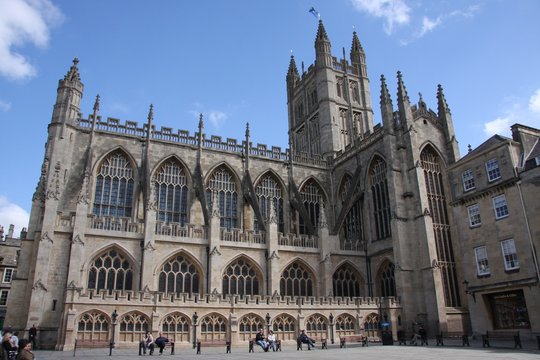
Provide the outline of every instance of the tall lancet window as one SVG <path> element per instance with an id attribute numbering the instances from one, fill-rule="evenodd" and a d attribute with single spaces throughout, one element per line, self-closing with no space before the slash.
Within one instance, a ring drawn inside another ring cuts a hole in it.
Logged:
<path id="1" fill-rule="evenodd" d="M 273 175 L 267 174 L 257 183 L 255 190 L 262 217 L 267 220 L 271 212 L 271 208 L 273 206 L 278 226 L 278 231 L 284 233 L 283 199 L 282 195 L 283 191 L 280 185 Z M 258 231 L 260 227 L 257 219 L 255 219 L 255 230 Z"/>
<path id="2" fill-rule="evenodd" d="M 170 159 L 165 162 L 157 171 L 154 177 L 154 182 L 157 205 L 157 220 L 167 223 L 179 223 L 183 226 L 187 220 L 187 198 L 188 190 L 186 174 L 182 165 L 175 159 Z"/>
<path id="3" fill-rule="evenodd" d="M 362 250 L 363 240 L 362 219 L 361 202 L 359 198 L 352 204 L 345 217 L 341 228 L 340 237 L 340 248 L 343 250 Z M 340 198 L 342 206 L 347 206 L 349 198 L 349 192 L 351 185 L 351 176 L 346 175 L 343 182 L 340 193 Z M 356 191 L 352 193 L 352 197 L 357 196 Z"/>
<path id="4" fill-rule="evenodd" d="M 214 193 L 217 197 L 217 204 L 220 217 L 220 226 L 229 229 L 234 228 L 238 228 L 238 200 L 237 185 L 234 177 L 231 173 L 225 166 L 221 166 L 212 173 L 207 185 L 207 194 L 208 204 L 213 205 L 213 199 Z"/>
<path id="5" fill-rule="evenodd" d="M 324 203 L 323 193 L 318 185 L 313 179 L 309 179 L 305 184 L 300 192 L 301 198 L 304 206 L 309 216 L 309 219 L 314 227 L 318 227 L 320 211 Z M 299 218 L 299 230 L 301 234 L 305 234 L 309 233 L 304 220 L 301 215 Z"/>
<path id="6" fill-rule="evenodd" d="M 372 162 L 369 173 L 369 177 L 371 185 L 371 189 L 373 205 L 373 211 L 375 231 L 375 239 L 380 240 L 390 236 L 391 235 L 390 216 L 390 207 L 386 174 L 387 172 L 387 167 L 385 162 L 380 157 L 376 157 Z"/>
<path id="7" fill-rule="evenodd" d="M 446 306 L 451 307 L 456 307 L 461 306 L 457 273 L 451 238 L 450 223 L 448 215 L 446 199 L 444 188 L 443 164 L 440 157 L 431 146 L 427 146 L 422 152 L 420 157 L 425 181 L 426 189 L 436 245 L 437 254 L 443 286 Z"/>
<path id="8" fill-rule="evenodd" d="M 342 149 L 344 150 L 350 143 L 351 130 L 349 126 L 348 111 L 349 110 L 344 109 L 340 109 L 339 111 L 340 123 L 340 129 L 341 137 Z"/>
<path id="9" fill-rule="evenodd" d="M 98 216 L 125 217 L 131 217 L 132 213 L 132 209 L 134 181 L 132 165 L 125 154 L 121 150 L 117 150 L 106 157 L 100 164 L 96 179 L 96 183 L 93 213 Z"/>

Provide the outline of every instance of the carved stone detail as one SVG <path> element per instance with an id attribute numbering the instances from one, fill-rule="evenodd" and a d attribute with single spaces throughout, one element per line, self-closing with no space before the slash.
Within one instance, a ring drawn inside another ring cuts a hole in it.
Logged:
<path id="1" fill-rule="evenodd" d="M 34 284 L 32 288 L 34 290 L 41 290 L 46 292 L 48 291 L 44 284 L 42 283 L 41 279 L 38 279 Z"/>
<path id="2" fill-rule="evenodd" d="M 85 243 L 82 238 L 82 237 L 78 234 L 74 236 L 72 240 L 72 244 L 76 244 L 84 246 L 85 244 Z"/>
<path id="3" fill-rule="evenodd" d="M 40 240 L 41 241 L 49 241 L 51 244 L 54 243 L 53 239 L 49 236 L 47 232 L 45 232 L 42 236 Z"/>

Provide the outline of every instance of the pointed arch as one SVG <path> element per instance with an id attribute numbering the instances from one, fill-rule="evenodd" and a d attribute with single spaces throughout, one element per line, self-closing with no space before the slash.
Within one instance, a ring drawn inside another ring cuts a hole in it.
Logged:
<path id="1" fill-rule="evenodd" d="M 248 341 L 253 338 L 254 338 L 257 333 L 259 329 L 266 329 L 265 323 L 266 325 L 265 320 L 259 315 L 254 313 L 250 313 L 243 316 L 238 320 L 239 328 L 239 336 L 241 341 Z"/>
<path id="2" fill-rule="evenodd" d="M 276 335 L 276 339 L 284 341 L 291 340 L 296 340 L 297 320 L 292 316 L 286 313 L 282 313 L 275 316 L 272 320 L 271 326 L 273 331 Z"/>
<path id="3" fill-rule="evenodd" d="M 451 235 L 449 214 L 445 188 L 445 169 L 443 159 L 435 147 L 431 144 L 426 144 L 420 155 L 420 165 L 423 170 L 427 201 L 429 205 L 429 212 L 431 216 L 434 236 L 437 254 L 437 261 L 440 267 L 441 281 L 443 285 L 446 306 L 451 307 L 457 307 L 461 306 L 460 292 L 455 259 Z"/>
<path id="4" fill-rule="evenodd" d="M 310 176 L 301 184 L 299 192 L 302 202 L 307 212 L 312 225 L 316 228 L 319 224 L 320 213 L 324 207 L 327 198 L 322 186 L 315 178 Z M 299 230 L 301 234 L 308 234 L 308 230 L 306 226 L 303 218 L 299 215 Z"/>
<path id="5" fill-rule="evenodd" d="M 321 314 L 316 313 L 306 317 L 305 322 L 306 334 L 311 337 L 328 338 L 328 319 Z"/>
<path id="6" fill-rule="evenodd" d="M 260 267 L 251 259 L 244 255 L 239 255 L 229 262 L 224 269 L 222 276 L 222 295 L 252 295 L 260 295 L 263 287 L 263 273 Z"/>
<path id="7" fill-rule="evenodd" d="M 362 202 L 358 192 L 359 183 L 357 187 L 354 191 L 353 196 L 354 201 L 348 210 L 342 222 L 339 234 L 341 250 L 353 250 L 358 251 L 363 250 L 364 240 L 362 214 Z M 352 176 L 346 172 L 342 178 L 342 179 L 339 189 L 338 198 L 342 207 L 347 206 L 351 192 L 350 189 L 354 185 Z"/>
<path id="8" fill-rule="evenodd" d="M 394 263 L 388 260 L 382 262 L 377 273 L 377 280 L 379 296 L 384 297 L 397 296 L 395 281 L 395 267 Z"/>
<path id="9" fill-rule="evenodd" d="M 381 240 L 390 236 L 391 234 L 391 221 L 390 204 L 387 180 L 387 165 L 385 160 L 381 156 L 377 155 L 372 158 L 369 168 L 368 166 L 368 179 L 370 187 L 373 210 L 374 225 L 375 231 L 374 238 L 377 240 Z"/>
<path id="10" fill-rule="evenodd" d="M 151 187 L 155 198 L 157 227 L 171 223 L 176 223 L 183 227 L 188 220 L 189 201 L 188 196 L 191 185 L 191 178 L 187 166 L 177 157 L 173 155 L 160 162 L 155 168 L 151 177 L 152 183 Z"/>
<path id="11" fill-rule="evenodd" d="M 310 266 L 300 259 L 295 259 L 287 265 L 281 273 L 280 284 L 280 292 L 281 296 L 315 296 L 316 292 L 316 281 L 315 272 L 310 267 Z"/>
<path id="12" fill-rule="evenodd" d="M 136 163 L 130 155 L 121 147 L 117 147 L 104 154 L 96 164 L 94 170 L 94 197 L 92 213 L 99 217 L 110 217 L 115 218 L 122 217 L 131 218 L 134 205 L 134 191 L 137 169 Z"/>
<path id="13" fill-rule="evenodd" d="M 356 318 L 352 315 L 348 313 L 343 313 L 336 316 L 335 321 L 336 331 L 339 338 L 346 335 L 351 335 L 356 334 Z"/>
<path id="14" fill-rule="evenodd" d="M 88 269 L 88 277 L 87 288 L 96 291 L 107 289 L 110 293 L 114 290 L 133 290 L 133 279 L 135 271 L 134 260 L 126 250 L 115 244 L 112 244 L 100 250 L 93 255 L 92 260 L 86 265 Z"/>
<path id="15" fill-rule="evenodd" d="M 185 314 L 178 311 L 174 311 L 164 316 L 161 320 L 159 328 L 163 335 L 163 336 L 176 343 L 190 343 L 191 336 L 190 338 L 191 331 L 190 331 L 192 324 L 190 318 Z"/>
<path id="16" fill-rule="evenodd" d="M 181 250 L 167 259 L 160 265 L 158 273 L 158 291 L 171 294 L 179 294 L 184 293 L 193 294 L 202 293 L 203 280 L 203 271 L 199 262 L 194 259 L 197 259 L 185 251 Z"/>
<path id="17" fill-rule="evenodd" d="M 144 335 L 147 331 L 151 331 L 151 322 L 149 317 L 145 314 L 139 311 L 132 311 L 120 316 L 119 322 L 119 329 L 120 341 L 125 342 L 131 342 L 138 343 L 142 339 Z"/>
<path id="18" fill-rule="evenodd" d="M 92 309 L 84 312 L 77 318 L 77 333 L 76 338 L 82 340 L 98 341 L 109 340 L 109 325 L 111 321 L 109 316 L 103 311 L 96 309 Z"/>
<path id="19" fill-rule="evenodd" d="M 220 227 L 229 229 L 234 228 L 238 228 L 240 224 L 239 189 L 241 188 L 238 176 L 230 166 L 225 163 L 221 163 L 215 167 L 209 174 L 206 181 L 207 200 L 211 207 L 214 206 L 213 197 L 217 196 L 217 203 L 220 219 Z"/>
<path id="20" fill-rule="evenodd" d="M 201 340 L 224 340 L 228 339 L 228 330 L 227 332 L 228 322 L 226 317 L 218 313 L 214 312 L 204 316 L 199 320 L 200 326 L 200 330 Z"/>
<path id="21" fill-rule="evenodd" d="M 428 140 L 427 140 L 422 144 L 421 144 L 419 148 L 421 154 L 424 150 L 430 151 L 434 153 L 438 156 L 438 159 L 441 163 L 442 168 L 445 169 L 447 168 L 447 164 L 444 157 L 442 152 L 439 149 L 432 141 Z"/>
<path id="22" fill-rule="evenodd" d="M 364 324 L 364 336 L 365 336 L 370 340 L 379 340 L 381 337 L 380 328 L 381 330 L 380 323 L 380 319 L 381 321 L 379 314 L 375 313 L 370 313 L 365 317 Z"/>
<path id="23" fill-rule="evenodd" d="M 255 192 L 261 213 L 263 219 L 268 219 L 271 212 L 271 207 L 273 207 L 278 227 L 279 233 L 284 233 L 284 212 L 285 190 L 286 189 L 282 181 L 276 173 L 270 169 L 269 169 L 262 173 L 255 183 Z M 259 226 L 255 218 L 254 230 L 258 230 Z"/>
<path id="24" fill-rule="evenodd" d="M 336 297 L 347 297 L 351 298 L 358 297 L 362 296 L 362 290 L 364 286 L 364 281 L 362 277 L 355 267 L 348 261 L 346 261 L 339 265 L 336 269 L 333 274 L 333 295 Z"/>

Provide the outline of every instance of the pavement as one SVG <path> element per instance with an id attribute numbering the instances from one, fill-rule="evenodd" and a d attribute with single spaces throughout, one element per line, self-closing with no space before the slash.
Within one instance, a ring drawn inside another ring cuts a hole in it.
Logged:
<path id="1" fill-rule="evenodd" d="M 338 344 L 329 345 L 327 350 L 322 350 L 318 347 L 311 351 L 296 351 L 296 345 L 284 345 L 282 352 L 264 352 L 257 346 L 254 353 L 248 353 L 248 346 L 243 347 L 233 346 L 231 354 L 225 354 L 225 348 L 203 348 L 200 355 L 196 355 L 196 351 L 190 347 L 176 348 L 176 355 L 171 355 L 167 348 L 161 357 L 156 351 L 153 356 L 145 355 L 144 358 L 171 360 L 176 359 L 210 360 L 225 359 L 230 360 L 243 359 L 272 360 L 270 359 L 289 360 L 307 359 L 312 360 L 344 360 L 366 358 L 364 359 L 405 360 L 409 359 L 420 360 L 492 359 L 518 360 L 525 359 L 540 360 L 540 351 L 536 342 L 523 342 L 523 349 L 513 349 L 513 345 L 509 342 L 494 343 L 491 348 L 482 348 L 480 341 L 471 341 L 471 347 L 451 346 L 438 347 L 434 345 L 436 340 L 431 340 L 430 346 L 384 346 L 380 344 L 370 344 L 367 348 L 359 345 L 352 345 L 341 350 Z M 109 349 L 77 349 L 75 356 L 73 351 L 35 351 L 36 360 L 79 359 L 89 360 L 106 359 L 144 359 L 138 356 L 138 349 L 113 349 L 112 357 L 109 357 Z"/>

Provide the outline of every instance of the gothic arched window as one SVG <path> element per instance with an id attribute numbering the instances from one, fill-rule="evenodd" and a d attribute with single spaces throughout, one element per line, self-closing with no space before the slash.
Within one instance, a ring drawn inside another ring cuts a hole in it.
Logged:
<path id="1" fill-rule="evenodd" d="M 378 241 L 391 235 L 390 218 L 390 207 L 386 174 L 387 170 L 387 165 L 381 158 L 376 157 L 371 164 L 369 174 L 373 203 L 373 212 L 375 223 L 375 237 Z"/>
<path id="2" fill-rule="evenodd" d="M 157 171 L 153 180 L 155 188 L 157 211 L 156 216 L 158 221 L 169 223 L 180 223 L 183 227 L 187 220 L 187 199 L 188 193 L 187 178 L 183 166 L 175 159 L 170 159 L 163 164 Z"/>
<path id="3" fill-rule="evenodd" d="M 386 262 L 380 271 L 379 276 L 380 296 L 385 297 L 396 296 L 396 289 L 394 271 L 395 273 L 395 268 L 394 263 Z"/>
<path id="4" fill-rule="evenodd" d="M 273 331 L 276 335 L 276 339 L 285 340 L 296 340 L 296 322 L 295 318 L 287 314 L 281 314 L 273 318 L 272 327 Z"/>
<path id="5" fill-rule="evenodd" d="M 78 324 L 77 338 L 81 340 L 109 340 L 109 323 L 107 317 L 102 313 L 98 311 L 88 311 L 81 315 Z"/>
<path id="6" fill-rule="evenodd" d="M 247 341 L 255 337 L 259 329 L 266 329 L 265 320 L 261 317 L 257 315 L 253 314 L 249 314 L 242 317 L 239 321 L 239 330 L 240 340 Z"/>
<path id="7" fill-rule="evenodd" d="M 424 171 L 424 177 L 425 181 L 427 198 L 432 221 L 438 260 L 445 298 L 445 304 L 449 307 L 457 307 L 461 306 L 459 291 L 459 285 L 455 260 L 453 250 L 447 204 L 444 188 L 443 164 L 441 159 L 437 153 L 431 146 L 427 146 L 420 154 L 421 166 Z"/>
<path id="8" fill-rule="evenodd" d="M 333 277 L 333 292 L 334 296 L 339 297 L 348 297 L 352 298 L 361 296 L 360 293 L 360 280 L 356 270 L 352 266 L 348 264 L 343 264 L 334 272 Z"/>
<path id="9" fill-rule="evenodd" d="M 132 213 L 133 192 L 134 182 L 132 165 L 125 154 L 121 150 L 117 150 L 106 157 L 100 165 L 96 180 L 95 194 L 93 212 L 97 216 L 126 217 L 131 217 Z"/>
<path id="10" fill-rule="evenodd" d="M 380 318 L 378 314 L 372 313 L 367 316 L 364 323 L 364 335 L 369 338 L 373 339 L 374 338 L 379 339 L 380 337 Z"/>
<path id="11" fill-rule="evenodd" d="M 300 195 L 304 206 L 309 216 L 311 223 L 314 227 L 318 227 L 320 213 L 321 209 L 324 205 L 324 200 L 323 193 L 319 186 L 313 179 L 309 179 L 300 191 Z M 300 216 L 299 222 L 300 228 L 300 234 L 307 234 L 308 232 L 304 219 Z"/>
<path id="12" fill-rule="evenodd" d="M 220 226 L 229 229 L 238 227 L 238 198 L 237 187 L 234 176 L 231 173 L 225 166 L 220 166 L 211 176 L 207 185 L 207 195 L 208 203 L 213 205 L 213 196 L 217 196 L 217 204 L 220 216 Z"/>
<path id="13" fill-rule="evenodd" d="M 314 314 L 305 319 L 306 332 L 310 337 L 314 337 L 327 338 L 327 319 L 319 314 Z"/>
<path id="14" fill-rule="evenodd" d="M 255 187 L 255 190 L 261 213 L 263 219 L 267 219 L 269 217 L 271 210 L 273 206 L 278 226 L 278 231 L 282 233 L 284 232 L 283 202 L 283 191 L 278 181 L 271 174 L 267 174 L 259 181 Z M 255 230 L 259 230 L 257 219 L 255 219 Z"/>
<path id="15" fill-rule="evenodd" d="M 161 267 L 159 275 L 159 290 L 160 292 L 181 294 L 179 293 L 199 293 L 199 282 L 200 276 L 195 266 L 189 258 L 182 254 L 178 254 L 168 259 Z"/>
<path id="16" fill-rule="evenodd" d="M 338 335 L 339 336 L 352 335 L 356 333 L 355 328 L 356 330 L 355 322 L 356 324 L 355 318 L 352 316 L 348 314 L 344 314 L 337 316 L 335 321 L 336 327 L 336 331 Z"/>
<path id="17" fill-rule="evenodd" d="M 340 248 L 343 250 L 362 250 L 363 248 L 364 241 L 362 225 L 362 219 L 361 202 L 359 198 L 353 203 L 343 221 L 340 236 Z M 349 191 L 351 186 L 352 180 L 351 176 L 347 175 L 340 190 L 340 198 L 342 206 L 346 205 L 349 199 Z M 352 193 L 352 197 L 356 197 L 356 193 Z"/>
<path id="18" fill-rule="evenodd" d="M 115 290 L 132 290 L 133 270 L 131 263 L 118 251 L 116 249 L 112 248 L 98 256 L 90 265 L 89 271 L 88 288 L 97 290 L 106 289 L 110 291 Z"/>
<path id="19" fill-rule="evenodd" d="M 260 281 L 257 273 L 254 267 L 248 262 L 241 258 L 239 258 L 229 265 L 226 269 L 223 275 L 222 292 L 225 295 L 231 294 L 232 295 L 260 295 Z"/>
<path id="20" fill-rule="evenodd" d="M 119 322 L 119 327 L 120 341 L 125 342 L 134 342 L 138 343 L 144 336 L 145 333 L 150 330 L 149 319 L 144 315 L 138 312 L 132 312 L 123 316 Z"/>
<path id="21" fill-rule="evenodd" d="M 200 321 L 200 326 L 201 340 L 227 340 L 227 322 L 226 318 L 221 315 L 213 313 L 203 317 Z"/>
<path id="22" fill-rule="evenodd" d="M 303 265 L 298 262 L 294 262 L 287 267 L 282 273 L 280 281 L 280 290 L 281 296 L 313 296 L 314 292 L 314 281 L 312 278 L 311 272 L 306 269 Z"/>
<path id="23" fill-rule="evenodd" d="M 162 320 L 161 329 L 163 336 L 176 343 L 183 342 L 190 342 L 190 322 L 189 318 L 185 315 L 178 312 L 175 312 L 168 315 Z"/>

